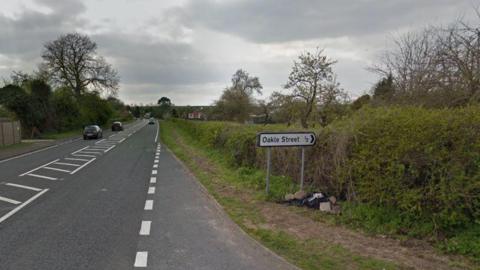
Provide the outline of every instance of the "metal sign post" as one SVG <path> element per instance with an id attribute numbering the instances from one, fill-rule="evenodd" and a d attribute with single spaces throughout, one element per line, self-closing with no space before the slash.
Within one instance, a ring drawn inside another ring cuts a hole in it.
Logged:
<path id="1" fill-rule="evenodd" d="M 257 147 L 267 147 L 267 151 L 266 155 L 267 163 L 266 188 L 266 193 L 269 193 L 270 184 L 271 162 L 271 147 L 301 147 L 301 173 L 300 189 L 303 190 L 304 184 L 304 179 L 305 147 L 309 146 L 313 146 L 316 142 L 316 135 L 312 132 L 288 132 L 284 133 L 259 133 L 257 136 Z"/>
<path id="2" fill-rule="evenodd" d="M 267 150 L 267 167 L 266 184 L 266 191 L 267 195 L 269 193 L 270 179 L 270 173 L 271 167 L 270 169 L 271 163 L 271 147 L 268 147 Z"/>
<path id="3" fill-rule="evenodd" d="M 305 148 L 303 145 L 301 148 L 301 175 L 300 190 L 303 190 L 304 182 L 304 170 L 305 154 Z"/>

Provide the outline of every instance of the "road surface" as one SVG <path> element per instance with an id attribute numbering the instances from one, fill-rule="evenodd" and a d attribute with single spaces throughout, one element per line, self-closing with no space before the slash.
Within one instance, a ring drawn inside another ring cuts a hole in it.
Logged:
<path id="1" fill-rule="evenodd" d="M 144 121 L 137 121 L 119 133 L 106 133 L 105 139 L 85 141 L 80 140 L 56 146 L 16 158 L 0 161 L 0 270 L 44 269 L 196 269 L 296 269 L 256 243 L 234 225 L 173 156 L 158 140 L 158 125 L 149 125 Z"/>

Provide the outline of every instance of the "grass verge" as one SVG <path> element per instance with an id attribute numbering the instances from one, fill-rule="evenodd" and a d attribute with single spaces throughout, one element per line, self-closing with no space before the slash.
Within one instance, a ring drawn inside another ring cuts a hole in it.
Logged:
<path id="1" fill-rule="evenodd" d="M 82 133 L 80 132 L 82 132 L 79 128 L 78 130 L 74 130 L 62 132 L 54 132 L 46 133 L 42 134 L 41 138 L 44 139 L 49 139 L 56 140 L 65 139 L 73 137 L 80 137 Z"/>
<path id="2" fill-rule="evenodd" d="M 14 150 L 19 149 L 26 147 L 27 147 L 32 144 L 30 143 L 23 142 L 19 143 L 6 146 L 0 146 L 0 151 Z"/>
<path id="3" fill-rule="evenodd" d="M 270 226 L 261 226 L 265 224 L 260 205 L 267 200 L 275 199 L 275 197 L 287 191 L 296 190 L 295 186 L 284 184 L 289 182 L 288 179 L 279 178 L 272 182 L 272 197 L 266 197 L 259 187 L 264 175 L 260 171 L 246 168 L 232 169 L 218 152 L 205 148 L 181 130 L 175 128 L 174 124 L 164 121 L 160 130 L 160 135 L 162 140 L 176 156 L 184 162 L 221 205 L 231 218 L 245 231 L 255 239 L 292 263 L 304 269 L 398 269 L 403 268 L 393 263 L 359 255 L 351 252 L 339 245 L 324 242 L 318 239 L 301 239 L 283 230 Z"/>

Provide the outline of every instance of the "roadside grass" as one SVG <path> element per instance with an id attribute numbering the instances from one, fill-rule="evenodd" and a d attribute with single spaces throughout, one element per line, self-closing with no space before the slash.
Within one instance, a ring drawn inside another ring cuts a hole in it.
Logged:
<path id="1" fill-rule="evenodd" d="M 45 133 L 41 135 L 41 139 L 49 139 L 56 140 L 65 139 L 73 137 L 81 137 L 82 132 L 81 129 L 75 129 L 77 130 L 73 130 L 62 132 L 51 132 Z"/>
<path id="2" fill-rule="evenodd" d="M 26 147 L 27 147 L 33 143 L 29 142 L 22 142 L 20 143 L 14 144 L 6 146 L 0 146 L 0 151 L 14 150 L 19 149 Z"/>
<path id="3" fill-rule="evenodd" d="M 175 128 L 174 124 L 163 120 L 160 130 L 160 135 L 162 140 L 176 156 L 186 164 L 200 181 L 222 206 L 227 213 L 241 228 L 255 239 L 292 263 L 304 269 L 401 269 L 401 267 L 393 263 L 355 254 L 339 245 L 323 242 L 317 239 L 305 240 L 300 239 L 293 235 L 273 227 L 264 228 L 256 225 L 263 224 L 264 218 L 257 207 L 258 203 L 280 199 L 285 193 L 294 191 L 298 188 L 287 177 L 273 177 L 271 184 L 271 194 L 266 197 L 263 191 L 265 173 L 259 170 L 247 168 L 233 169 L 218 151 L 205 148 L 200 143 L 183 131 Z M 205 157 L 215 166 L 207 168 L 201 165 L 194 157 Z M 249 193 L 253 199 L 247 200 L 242 200 L 236 196 L 235 190 Z M 184 144 L 178 143 L 178 139 L 182 140 Z M 221 192 L 232 188 L 233 191 Z"/>

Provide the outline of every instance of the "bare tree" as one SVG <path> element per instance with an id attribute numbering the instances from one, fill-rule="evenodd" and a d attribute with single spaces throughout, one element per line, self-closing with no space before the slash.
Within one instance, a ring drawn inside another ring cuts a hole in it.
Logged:
<path id="1" fill-rule="evenodd" d="M 258 77 L 252 77 L 245 71 L 241 69 L 238 69 L 232 77 L 232 84 L 231 89 L 234 89 L 245 93 L 251 96 L 254 92 L 255 93 L 261 94 L 262 92 L 263 87 L 260 83 Z"/>
<path id="2" fill-rule="evenodd" d="M 394 42 L 395 46 L 393 50 L 387 51 L 382 58 L 379 65 L 373 66 L 371 70 L 378 73 L 384 77 L 391 75 L 393 79 L 395 91 L 393 97 L 396 102 L 405 102 L 417 104 L 440 106 L 463 105 L 474 99 L 478 100 L 480 96 L 480 28 L 471 25 L 460 19 L 447 26 L 438 26 L 425 28 L 422 32 L 408 33 L 395 39 Z"/>
<path id="3" fill-rule="evenodd" d="M 216 113 L 219 114 L 219 118 L 226 120 L 232 120 L 240 122 L 246 121 L 253 110 L 254 101 L 253 94 L 257 93 L 261 94 L 262 86 L 259 81 L 258 77 L 252 77 L 245 71 L 238 69 L 232 77 L 232 86 L 226 88 L 219 100 L 215 102 L 216 109 Z"/>
<path id="4" fill-rule="evenodd" d="M 317 49 L 314 53 L 308 52 L 302 54 L 298 57 L 299 61 L 295 61 L 287 83 L 284 87 L 293 91 L 291 96 L 302 100 L 306 103 L 300 119 L 302 127 L 308 128 L 308 120 L 316 106 L 322 104 L 331 98 L 330 96 L 335 94 L 333 90 L 336 90 L 338 85 L 335 81 L 335 76 L 332 70 L 332 66 L 337 62 L 327 58 L 327 56 L 323 55 L 323 50 Z"/>
<path id="5" fill-rule="evenodd" d="M 72 88 L 77 95 L 80 95 L 90 87 L 94 87 L 97 91 L 102 90 L 108 92 L 108 94 L 115 95 L 118 89 L 119 79 L 117 73 L 105 59 L 96 53 L 97 45 L 88 36 L 77 33 L 71 33 L 61 36 L 55 40 L 45 44 L 45 49 L 41 57 L 45 60 L 44 67 L 51 75 L 51 77 L 55 82 Z"/>

